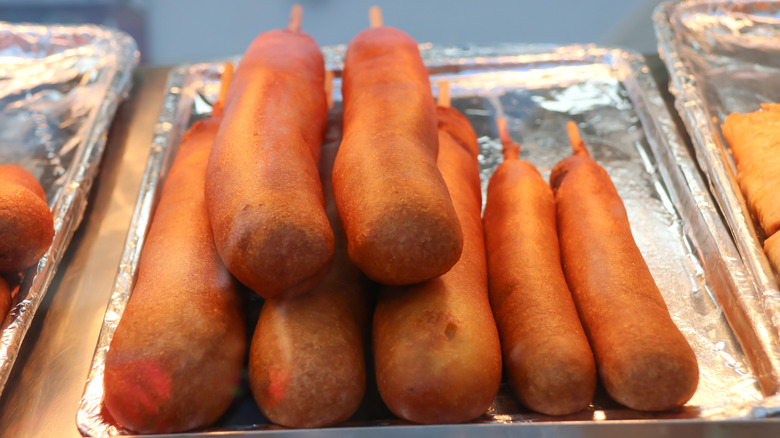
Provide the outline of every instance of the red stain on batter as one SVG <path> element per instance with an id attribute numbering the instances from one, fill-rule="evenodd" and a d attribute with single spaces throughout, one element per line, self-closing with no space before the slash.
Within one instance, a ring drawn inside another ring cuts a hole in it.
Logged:
<path id="1" fill-rule="evenodd" d="M 140 360 L 125 364 L 119 371 L 121 386 L 124 392 L 115 399 L 116 407 L 123 411 L 114 413 L 121 418 L 134 424 L 146 424 L 145 420 L 152 414 L 158 411 L 161 405 L 165 403 L 172 395 L 173 387 L 170 377 L 161 365 L 151 360 Z"/>
<path id="2" fill-rule="evenodd" d="M 271 370 L 269 373 L 269 382 L 266 393 L 266 403 L 270 408 L 284 399 L 287 387 L 290 380 L 290 375 L 288 371 L 282 370 Z"/>
<path id="3" fill-rule="evenodd" d="M 137 364 L 138 368 L 138 372 L 140 376 L 145 376 L 145 383 L 147 395 L 157 403 L 150 403 L 147 408 L 152 409 L 156 409 L 158 404 L 170 399 L 173 390 L 171 380 L 168 371 L 159 364 L 154 361 L 149 360 Z"/>

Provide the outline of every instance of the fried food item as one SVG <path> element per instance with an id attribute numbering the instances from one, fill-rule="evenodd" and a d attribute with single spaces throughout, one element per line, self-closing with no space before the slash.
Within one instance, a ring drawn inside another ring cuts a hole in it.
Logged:
<path id="1" fill-rule="evenodd" d="M 35 265 L 46 252 L 51 245 L 55 233 L 53 215 L 46 202 L 46 197 L 43 189 L 35 177 L 23 168 L 13 165 L 1 165 L 0 170 L 0 272 L 18 272 Z"/>
<path id="2" fill-rule="evenodd" d="M 497 394 L 501 378 L 501 352 L 498 334 L 490 308 L 487 287 L 487 272 L 481 216 L 481 195 L 478 165 L 478 143 L 467 119 L 453 109 L 439 107 L 438 111 L 440 149 L 437 162 L 451 195 L 464 234 L 464 246 L 459 260 L 448 272 L 439 277 L 410 286 L 387 286 L 382 290 L 375 310 L 373 323 L 374 356 L 379 393 L 388 408 L 399 417 L 416 423 L 457 423 L 471 420 L 485 413 Z"/>
<path id="3" fill-rule="evenodd" d="M 532 164 L 519 159 L 519 146 L 511 142 L 504 118 L 498 120 L 498 128 L 503 147 L 504 160 L 494 171 L 489 182 L 483 219 L 486 242 L 491 305 L 500 334 L 505 371 L 515 395 L 529 409 L 549 415 L 566 415 L 585 409 L 592 400 L 596 385 L 596 370 L 593 356 L 562 270 L 557 231 L 555 198 L 552 190 Z"/>
<path id="4" fill-rule="evenodd" d="M 696 391 L 699 374 L 697 359 L 692 349 L 673 321 L 653 277 L 634 240 L 624 205 L 607 172 L 590 157 L 576 130 L 576 125 L 570 123 L 569 128 L 574 154 L 558 163 L 551 172 L 550 179 L 556 200 L 559 237 L 563 269 L 582 323 L 594 354 L 598 373 L 609 395 L 619 403 L 636 410 L 659 411 L 676 408 L 687 402 Z"/>
<path id="5" fill-rule="evenodd" d="M 160 196 L 141 255 L 136 284 L 111 342 L 106 359 L 104 385 L 106 406 L 112 418 L 125 428 L 142 433 L 175 433 L 206 426 L 216 421 L 227 409 L 237 393 L 246 354 L 246 331 L 244 302 L 238 282 L 232 277 L 216 251 L 206 210 L 204 190 L 207 160 L 222 116 L 221 101 L 215 107 L 212 117 L 195 123 L 184 136 Z M 223 79 L 223 94 L 229 77 L 228 73 Z"/>
<path id="6" fill-rule="evenodd" d="M 433 99 L 427 70 L 422 61 L 416 42 L 404 32 L 387 26 L 377 26 L 361 31 L 349 44 L 345 57 L 342 89 L 344 110 L 344 135 L 333 170 L 333 185 L 337 204 L 348 239 L 348 251 L 351 259 L 371 280 L 390 285 L 407 285 L 434 278 L 446 272 L 457 262 L 463 247 L 463 234 L 445 183 L 436 164 L 438 149 L 435 103 Z"/>
<path id="7" fill-rule="evenodd" d="M 309 290 L 325 276 L 334 258 L 334 238 L 325 211 L 321 184 L 317 168 L 327 120 L 327 106 L 324 88 L 324 61 L 319 46 L 311 37 L 300 31 L 300 8 L 294 8 L 289 28 L 265 32 L 256 37 L 243 56 L 225 102 L 225 114 L 209 160 L 206 181 L 206 195 L 209 217 L 220 256 L 236 278 L 264 298 L 298 295 Z"/>
<path id="8" fill-rule="evenodd" d="M 334 118 L 323 145 L 320 172 L 326 203 L 326 210 L 334 232 L 336 246 L 334 262 L 325 278 L 310 291 L 297 297 L 267 299 L 263 305 L 251 345 L 249 360 L 249 379 L 253 395 L 262 412 L 271 422 L 288 427 L 303 428 L 323 427 L 347 420 L 359 407 L 366 389 L 366 349 L 370 335 L 370 321 L 373 308 L 373 291 L 369 281 L 349 259 L 346 248 L 347 244 L 332 194 L 331 171 L 340 139 L 341 118 Z"/>
<path id="9" fill-rule="evenodd" d="M 780 104 L 762 104 L 762 108 L 754 112 L 744 114 L 732 113 L 727 117 L 722 126 L 722 132 L 730 147 L 736 164 L 737 172 L 736 178 L 741 191 L 746 199 L 749 210 L 760 225 L 767 237 L 773 236 L 780 228 Z M 776 271 L 780 272 L 780 266 L 776 258 L 769 257 Z"/>

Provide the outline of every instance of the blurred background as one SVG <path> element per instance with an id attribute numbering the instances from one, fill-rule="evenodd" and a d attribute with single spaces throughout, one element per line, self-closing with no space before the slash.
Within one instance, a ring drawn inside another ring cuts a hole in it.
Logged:
<path id="1" fill-rule="evenodd" d="M 373 5 L 381 6 L 385 24 L 402 29 L 418 41 L 445 45 L 515 43 L 547 43 L 556 44 L 593 43 L 604 46 L 627 48 L 644 54 L 657 52 L 651 13 L 660 0 L 590 0 L 586 2 L 567 0 L 524 1 L 518 0 L 491 0 L 469 1 L 445 0 L 129 0 L 0 0 L 0 20 L 14 22 L 59 23 L 97 23 L 121 29 L 134 37 L 142 54 L 142 64 L 157 66 L 204 61 L 242 53 L 259 32 L 286 26 L 291 5 L 298 3 L 304 8 L 303 30 L 315 38 L 320 45 L 346 44 L 357 33 L 368 25 L 368 8 Z"/>

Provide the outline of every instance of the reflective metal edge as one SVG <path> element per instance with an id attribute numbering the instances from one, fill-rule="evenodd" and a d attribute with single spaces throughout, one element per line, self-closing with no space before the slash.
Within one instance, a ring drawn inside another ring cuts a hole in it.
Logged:
<path id="1" fill-rule="evenodd" d="M 102 67 L 112 76 L 106 93 L 96 113 L 83 143 L 77 150 L 72 163 L 67 172 L 61 191 L 57 195 L 52 211 L 55 218 L 55 235 L 51 246 L 38 263 L 26 296 L 9 314 L 9 325 L 15 328 L 9 332 L 9 328 L 3 331 L 3 341 L 0 345 L 0 357 L 6 358 L 0 364 L 0 394 L 4 388 L 14 364 L 23 340 L 37 310 L 47 291 L 65 251 L 82 219 L 90 189 L 98 171 L 100 162 L 107 139 L 108 130 L 119 102 L 125 98 L 129 92 L 132 84 L 132 71 L 140 58 L 135 41 L 128 35 L 122 32 L 102 29 L 97 26 L 86 26 L 100 31 L 102 37 L 114 39 L 118 49 L 113 55 L 120 61 L 119 66 L 110 68 Z M 64 32 L 75 27 L 67 26 L 44 27 L 39 25 L 41 29 Z"/>
<path id="2" fill-rule="evenodd" d="M 776 394 L 780 377 L 780 346 L 778 342 L 778 326 L 780 315 L 780 305 L 772 298 L 778 295 L 777 284 L 756 236 L 749 214 L 730 214 L 731 209 L 747 210 L 741 193 L 734 189 L 737 185 L 723 157 L 724 149 L 715 133 L 717 128 L 708 116 L 694 78 L 677 48 L 673 27 L 673 16 L 675 8 L 698 3 L 694 2 L 675 3 L 667 2 L 659 5 L 652 16 L 658 41 L 659 54 L 670 74 L 669 91 L 675 98 L 675 106 L 691 138 L 699 165 L 708 177 L 711 191 L 733 232 L 732 236 L 738 252 L 725 254 L 731 258 L 738 258 L 744 261 L 747 272 L 729 270 L 723 274 L 751 287 L 736 290 L 736 295 L 719 297 L 724 305 L 724 310 L 738 337 L 766 396 Z M 776 395 L 764 401 L 769 404 L 780 405 L 780 396 Z M 763 415 L 767 408 L 758 405 L 753 415 Z"/>

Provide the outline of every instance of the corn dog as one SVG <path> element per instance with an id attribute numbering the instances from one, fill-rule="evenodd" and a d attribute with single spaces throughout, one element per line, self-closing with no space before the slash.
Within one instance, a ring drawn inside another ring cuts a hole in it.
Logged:
<path id="1" fill-rule="evenodd" d="M 382 398 L 390 410 L 399 417 L 418 423 L 457 423 L 471 420 L 485 413 L 497 394 L 501 378 L 501 354 L 498 335 L 488 301 L 487 273 L 481 216 L 481 195 L 478 165 L 478 143 L 467 119 L 454 109 L 438 107 L 440 151 L 438 165 L 450 191 L 464 233 L 464 246 L 459 261 L 444 275 L 415 285 L 399 287 L 386 287 L 381 293 L 375 310 L 373 324 L 374 355 L 378 387 Z"/>
<path id="2" fill-rule="evenodd" d="M 215 106 L 211 118 L 195 123 L 184 136 L 160 196 L 141 255 L 135 287 L 115 332 L 106 357 L 104 385 L 105 405 L 113 419 L 125 428 L 141 433 L 170 433 L 190 430 L 211 424 L 223 414 L 233 400 L 241 376 L 246 349 L 245 313 L 238 285 L 217 255 L 207 215 L 203 190 L 208 157 L 222 116 L 221 100 Z M 223 81 L 223 93 L 230 76 L 229 66 Z"/>
<path id="3" fill-rule="evenodd" d="M 581 324 L 561 267 L 557 232 L 555 199 L 552 190 L 531 163 L 519 159 L 519 147 L 512 142 L 503 119 L 499 119 L 498 126 L 503 147 L 504 160 L 490 177 L 483 220 L 486 242 L 491 305 L 500 334 L 505 370 L 515 394 L 525 406 L 535 411 L 550 415 L 572 414 L 589 406 L 595 392 L 596 378 L 594 358 Z"/>
<path id="4" fill-rule="evenodd" d="M 433 278 L 447 272 L 457 261 L 463 246 L 463 235 L 445 183 L 436 164 L 438 149 L 435 106 L 427 73 L 415 41 L 402 31 L 375 23 L 375 27 L 364 30 L 352 39 L 347 49 L 343 74 L 344 136 L 333 168 L 333 183 L 335 198 L 348 240 L 348 252 L 351 260 L 370 278 L 383 284 L 400 285 L 412 284 Z"/>
<path id="5" fill-rule="evenodd" d="M 294 8 L 289 29 L 276 30 L 259 34 L 244 54 L 226 99 L 224 120 L 219 129 L 209 161 L 206 178 L 206 197 L 209 216 L 219 254 L 235 277 L 262 297 L 295 296 L 311 289 L 327 273 L 334 256 L 333 234 L 326 216 L 317 165 L 327 119 L 326 97 L 324 90 L 324 61 L 318 45 L 312 38 L 300 31 L 300 8 Z"/>
<path id="6" fill-rule="evenodd" d="M 0 272 L 18 272 L 33 266 L 46 252 L 51 245 L 55 233 L 53 215 L 46 202 L 46 197 L 43 189 L 35 177 L 22 167 L 8 164 L 0 166 Z"/>
<path id="7" fill-rule="evenodd" d="M 323 427 L 347 420 L 356 410 L 362 401 L 366 386 L 365 346 L 367 345 L 372 307 L 368 281 L 350 261 L 346 253 L 346 241 L 333 198 L 330 176 L 340 137 L 326 134 L 320 166 L 320 172 L 326 203 L 326 209 L 334 231 L 336 246 L 335 260 L 329 272 L 321 282 L 306 294 L 291 298 L 273 298 L 265 300 L 250 348 L 249 373 L 251 389 L 260 409 L 271 422 L 288 427 Z M 340 133 L 340 118 L 332 123 L 330 132 Z"/>
<path id="8" fill-rule="evenodd" d="M 576 125 L 570 123 L 568 127 L 574 154 L 558 163 L 551 172 L 550 181 L 555 193 L 559 237 L 563 269 L 582 323 L 594 354 L 598 373 L 607 392 L 614 400 L 630 408 L 651 411 L 663 411 L 681 406 L 693 396 L 698 382 L 698 365 L 693 351 L 672 320 L 658 288 L 633 238 L 625 208 L 607 172 L 590 157 L 576 130 Z"/>

